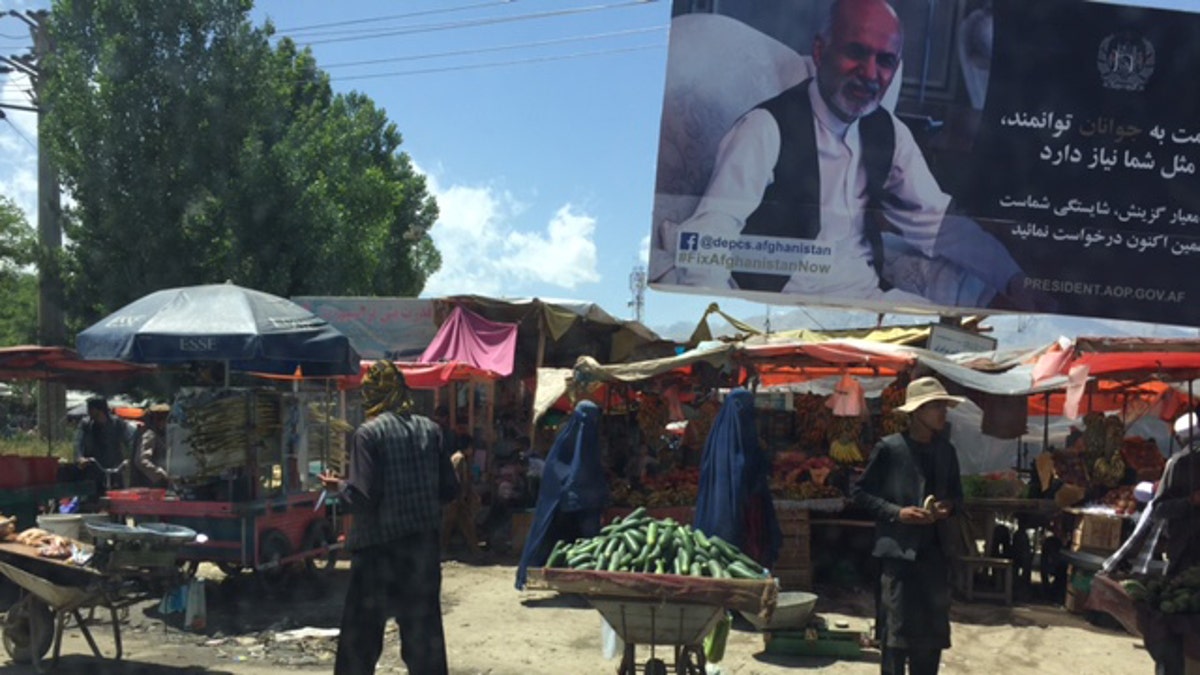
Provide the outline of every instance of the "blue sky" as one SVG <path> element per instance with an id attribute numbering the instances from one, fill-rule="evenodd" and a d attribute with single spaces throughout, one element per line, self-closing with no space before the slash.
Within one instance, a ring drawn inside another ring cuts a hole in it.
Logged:
<path id="1" fill-rule="evenodd" d="M 432 233 L 444 257 L 444 269 L 429 281 L 426 295 L 465 293 L 590 300 L 617 316 L 632 317 L 629 273 L 645 258 L 648 239 L 670 8 L 669 0 L 368 0 L 334 3 L 305 0 L 259 0 L 253 14 L 257 21 L 269 17 L 281 32 L 311 47 L 339 91 L 361 90 L 385 108 L 404 136 L 403 148 L 428 177 L 442 214 Z M 14 198 L 36 222 L 36 126 L 34 114 L 8 111 L 9 121 L 0 123 L 0 193 Z M 645 322 L 656 328 L 695 322 L 712 300 L 737 317 L 763 316 L 765 306 L 729 299 L 646 291 Z M 12 17 L 0 18 L 0 54 L 18 53 L 29 44 L 24 24 Z M 0 75 L 0 102 L 26 103 L 24 79 Z M 823 310 L 806 314 L 819 324 L 861 323 L 874 317 Z M 1148 0 L 1143 4 L 1191 10 L 1194 0 Z M 18 9 L 47 7 L 49 2 L 10 0 L 4 5 Z M 772 315 L 782 318 L 790 308 L 773 308 Z M 380 63 L 343 66 L 373 59 Z"/>

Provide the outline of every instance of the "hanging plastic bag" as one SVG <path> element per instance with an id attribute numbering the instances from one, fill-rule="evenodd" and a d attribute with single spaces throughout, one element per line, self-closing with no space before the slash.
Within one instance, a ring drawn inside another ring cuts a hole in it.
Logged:
<path id="1" fill-rule="evenodd" d="M 732 615 L 726 611 L 716 625 L 711 633 L 705 638 L 704 647 L 706 660 L 711 663 L 719 663 L 723 658 L 732 623 Z"/>
<path id="2" fill-rule="evenodd" d="M 185 584 L 172 588 L 165 593 L 159 605 L 159 611 L 163 616 L 185 611 L 189 586 Z"/>
<path id="3" fill-rule="evenodd" d="M 601 616 L 601 641 L 603 658 L 610 660 L 614 659 L 624 651 L 624 646 L 622 641 L 610 624 Z"/>
<path id="4" fill-rule="evenodd" d="M 206 627 L 206 602 L 204 581 L 199 579 L 193 579 L 187 587 L 187 598 L 184 625 L 189 629 L 196 632 L 203 631 Z"/>

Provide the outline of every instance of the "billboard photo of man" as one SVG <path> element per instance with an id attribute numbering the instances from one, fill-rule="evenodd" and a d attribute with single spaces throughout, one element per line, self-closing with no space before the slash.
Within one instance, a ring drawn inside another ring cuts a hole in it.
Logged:
<path id="1" fill-rule="evenodd" d="M 668 78 L 650 272 L 652 283 L 661 288 L 680 287 L 764 299 L 770 294 L 784 294 L 788 301 L 854 305 L 876 309 L 951 307 L 988 307 L 1017 310 L 1051 310 L 1046 297 L 1026 289 L 1023 272 L 1003 244 L 972 220 L 951 214 L 951 197 L 940 188 L 908 126 L 889 109 L 888 98 L 902 66 L 905 35 L 899 15 L 885 0 L 834 0 L 812 43 L 811 60 L 795 54 L 773 57 L 767 66 L 786 86 L 750 105 L 721 136 L 707 178 L 694 210 L 670 172 L 683 168 L 672 126 L 686 125 L 694 110 L 676 119 L 671 97 L 682 95 L 692 107 L 696 101 Z M 680 57 L 676 29 L 707 17 L 683 15 L 673 21 L 671 58 Z M 732 39 L 752 28 L 724 28 Z M 769 94 L 775 81 L 759 87 Z"/>

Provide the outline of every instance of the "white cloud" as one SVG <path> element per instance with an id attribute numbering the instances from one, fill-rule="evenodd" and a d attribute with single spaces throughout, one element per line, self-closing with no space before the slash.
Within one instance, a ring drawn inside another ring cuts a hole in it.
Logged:
<path id="1" fill-rule="evenodd" d="M 594 240 L 596 220 L 570 204 L 562 205 L 545 225 L 530 227 L 523 224 L 528 218 L 527 207 L 508 192 L 491 187 L 455 185 L 443 189 L 433 175 L 427 177 L 429 189 L 437 199 L 440 215 L 430 233 L 442 256 L 442 268 L 426 283 L 425 294 L 434 296 L 467 293 L 502 296 L 519 294 L 528 284 L 546 284 L 572 290 L 581 284 L 600 281 L 597 269 L 597 250 Z"/>
<path id="2" fill-rule="evenodd" d="M 648 266 L 650 253 L 650 243 L 651 239 L 649 233 L 643 237 L 639 243 L 637 258 L 638 264 L 644 266 Z"/>

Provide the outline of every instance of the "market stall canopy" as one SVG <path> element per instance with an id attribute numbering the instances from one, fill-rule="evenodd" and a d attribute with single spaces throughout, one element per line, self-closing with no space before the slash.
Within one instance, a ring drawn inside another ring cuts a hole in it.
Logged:
<path id="1" fill-rule="evenodd" d="M 479 370 L 492 372 L 501 377 L 507 377 L 513 370 L 518 328 L 517 324 L 491 321 L 461 307 L 455 307 L 418 361 L 426 364 L 453 363 L 469 365 Z"/>
<path id="2" fill-rule="evenodd" d="M 1090 377 L 1122 378 L 1147 380 L 1182 381 L 1200 378 L 1200 340 L 1171 339 L 1082 337 L 1074 341 L 1074 355 L 1069 362 L 1069 367 L 1086 366 Z"/>
<path id="3" fill-rule="evenodd" d="M 347 338 L 324 320 L 288 299 L 226 283 L 159 290 L 130 303 L 77 335 L 76 348 L 85 359 L 118 360 L 134 363 L 159 364 L 194 362 L 224 362 L 235 370 L 290 375 L 300 366 L 309 377 L 359 373 L 359 357 Z"/>
<path id="4" fill-rule="evenodd" d="M 464 295 L 447 297 L 436 300 L 438 318 L 447 317 L 457 307 L 463 307 L 489 320 L 519 324 L 514 373 L 521 377 L 532 376 L 538 367 L 571 367 L 580 355 L 592 355 L 608 363 L 622 363 L 666 356 L 676 353 L 676 343 L 662 338 L 641 323 L 617 319 L 593 303 L 575 301 L 532 298 L 502 300 L 480 296 Z"/>
<path id="5" fill-rule="evenodd" d="M 151 367 L 109 360 L 100 361 L 83 359 L 76 351 L 66 347 L 26 345 L 0 348 L 0 381 L 51 381 L 74 387 L 88 387 L 116 379 L 123 379 L 155 372 Z"/>
<path id="6" fill-rule="evenodd" d="M 424 363 L 393 361 L 404 376 L 406 384 L 412 389 L 437 389 L 453 382 L 464 382 L 499 379 L 499 375 L 493 371 L 483 370 L 468 364 L 457 362 L 436 363 L 430 364 Z M 374 362 L 373 360 L 362 360 L 359 374 L 336 377 L 338 388 L 342 390 L 356 389 L 360 387 L 364 376 Z"/>

